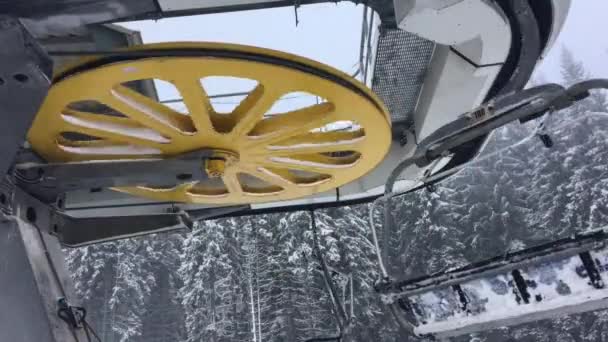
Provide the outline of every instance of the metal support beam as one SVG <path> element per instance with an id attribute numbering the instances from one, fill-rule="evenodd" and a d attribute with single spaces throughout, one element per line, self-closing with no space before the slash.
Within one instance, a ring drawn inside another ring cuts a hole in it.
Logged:
<path id="1" fill-rule="evenodd" d="M 58 196 L 68 191 L 83 189 L 108 188 L 112 187 L 169 184 L 173 184 L 177 182 L 200 181 L 208 178 L 205 165 L 207 161 L 212 159 L 225 160 L 224 158 L 213 156 L 223 152 L 210 149 L 201 149 L 165 159 L 106 160 L 62 163 L 36 163 L 28 162 L 15 165 L 15 175 L 18 186 L 45 202 L 54 202 Z M 224 156 L 230 152 L 224 152 Z"/>
<path id="2" fill-rule="evenodd" d="M 10 181 L 0 182 L 0 208 L 5 205 L 9 210 L 13 205 L 24 208 L 14 214 L 17 218 L 58 239 L 62 245 L 72 247 L 162 232 L 180 230 L 191 230 L 196 222 L 237 212 L 248 209 L 248 206 L 211 207 L 207 208 L 182 210 L 176 205 L 173 210 L 155 214 L 120 216 L 73 217 L 62 210 L 64 205 L 62 197 L 58 197 L 55 202 L 47 203 L 40 200 L 18 187 L 13 186 Z"/>
<path id="3" fill-rule="evenodd" d="M 28 210 L 14 201 L 12 182 L 2 182 L 0 186 L 0 242 L 0 305 L 4 308 L 0 313 L 0 340 L 19 342 L 41 341 L 58 342 L 85 342 L 86 333 L 80 326 L 82 318 L 72 314 L 70 303 L 74 296 L 69 277 L 64 265 L 64 258 L 58 240 L 19 218 Z M 0 16 L 0 67 L 0 147 L 0 178 L 7 173 L 24 142 L 26 134 L 49 89 L 52 70 L 52 61 L 17 19 L 5 16 Z M 63 312 L 63 318 L 71 319 L 72 325 L 68 324 L 58 315 Z"/>
<path id="4" fill-rule="evenodd" d="M 75 297 L 70 278 L 64 263 L 64 257 L 57 239 L 39 230 L 34 226 L 11 215 L 0 218 L 0 260 L 2 260 L 0 275 L 0 302 L 3 308 L 0 312 L 0 340 L 16 342 L 46 341 L 51 342 L 87 342 L 85 331 L 82 327 L 74 329 L 58 316 L 59 302 L 62 298 L 72 301 Z M 16 208 L 17 213 L 22 209 Z"/>
<path id="5" fill-rule="evenodd" d="M 4 47 L 0 51 L 0 122 L 0 145 L 2 149 L 0 155 L 0 175 L 4 175 L 10 167 L 17 153 L 18 149 L 24 143 L 26 134 L 46 95 L 50 86 L 50 80 L 52 72 L 52 62 L 50 58 L 31 36 L 18 19 L 4 16 L 0 16 L 0 46 Z"/>

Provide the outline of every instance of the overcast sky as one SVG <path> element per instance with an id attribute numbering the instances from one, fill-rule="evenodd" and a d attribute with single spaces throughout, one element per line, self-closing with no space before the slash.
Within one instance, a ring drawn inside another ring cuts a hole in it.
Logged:
<path id="1" fill-rule="evenodd" d="M 295 26 L 295 15 L 293 7 L 241 12 L 165 19 L 157 21 L 147 21 L 125 24 L 128 28 L 140 31 L 145 43 L 178 41 L 197 41 L 237 43 L 280 50 L 311 58 L 340 69 L 350 74 L 356 70 L 355 64 L 358 58 L 362 15 L 362 6 L 356 6 L 351 3 L 343 3 L 339 5 L 331 4 L 304 6 L 298 10 L 299 26 Z M 202 81 L 208 94 L 222 94 L 252 90 L 251 82 L 237 82 L 216 77 Z M 269 112 L 276 113 L 309 106 L 317 102 L 317 98 L 301 93 L 295 94 L 291 93 L 283 95 L 283 100 L 277 102 Z M 230 112 L 245 96 L 232 97 L 211 100 L 215 110 L 219 112 Z M 157 87 L 161 100 L 177 98 L 178 93 L 168 86 L 157 82 Z M 179 110 L 185 109 L 182 103 L 170 105 Z"/>
<path id="2" fill-rule="evenodd" d="M 244 12 L 198 16 L 129 23 L 124 25 L 130 28 L 141 31 L 145 42 L 188 41 L 209 41 L 239 43 L 282 50 L 312 58 L 328 64 L 350 73 L 354 71 L 359 47 L 362 7 L 345 2 L 338 5 L 330 4 L 304 6 L 299 9 L 299 26 L 295 27 L 294 7 Z M 582 60 L 594 76 L 608 77 L 608 1 L 604 0 L 572 0 L 572 8 L 563 31 L 550 53 L 540 67 L 543 76 L 548 80 L 557 81 L 560 50 L 565 46 L 571 49 L 577 58 Z"/>
<path id="3" fill-rule="evenodd" d="M 129 28 L 141 31 L 145 42 L 188 41 L 202 41 L 238 43 L 281 50 L 312 58 L 347 71 L 352 70 L 358 56 L 361 25 L 362 7 L 346 2 L 339 5 L 327 4 L 304 6 L 298 10 L 299 24 L 296 28 L 293 7 L 230 13 L 175 18 L 124 24 Z"/>
<path id="4" fill-rule="evenodd" d="M 549 80 L 554 80 L 552 76 L 557 70 L 560 52 L 562 47 L 566 46 L 573 51 L 576 57 L 583 61 L 594 77 L 608 77 L 608 0 L 572 0 L 572 5 L 569 17 L 559 38 L 557 43 L 541 67 L 541 71 Z"/>

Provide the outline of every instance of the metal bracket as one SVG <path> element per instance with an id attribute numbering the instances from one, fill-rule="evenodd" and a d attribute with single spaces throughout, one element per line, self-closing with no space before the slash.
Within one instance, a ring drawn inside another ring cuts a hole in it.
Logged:
<path id="1" fill-rule="evenodd" d="M 57 237 L 64 246 L 74 247 L 106 241 L 173 230 L 191 230 L 198 221 L 247 209 L 249 206 L 236 206 L 187 210 L 182 210 L 176 207 L 172 212 L 144 215 L 122 216 L 75 217 L 63 212 L 61 200 L 56 203 L 50 204 L 45 203 L 21 189 L 13 186 L 9 182 L 4 182 L 1 187 L 0 197 L 12 200 L 12 206 L 5 206 L 4 212 L 13 213 L 20 219 L 35 226 L 42 231 Z"/>
<path id="2" fill-rule="evenodd" d="M 590 284 L 597 289 L 603 289 L 605 285 L 603 280 L 601 276 L 601 273 L 597 266 L 597 265 L 592 256 L 587 250 L 586 252 L 580 253 L 579 256 L 583 265 Z"/>
<path id="3" fill-rule="evenodd" d="M 435 137 L 426 143 L 421 144 L 420 152 L 424 151 L 425 158 L 417 162 L 418 165 L 425 165 L 465 143 L 516 120 L 524 122 L 540 116 L 556 107 L 563 108 L 570 106 L 574 103 L 564 87 L 556 84 L 548 84 L 503 96 L 496 99 L 484 107 L 491 106 L 492 110 L 490 115 L 479 116 L 477 110 L 465 115 L 457 122 L 464 127 L 452 127 L 453 131 L 441 137 Z"/>
<path id="4" fill-rule="evenodd" d="M 171 185 L 180 182 L 203 180 L 208 178 L 204 162 L 215 158 L 216 151 L 209 149 L 202 149 L 165 159 L 109 160 L 57 163 L 24 163 L 15 165 L 15 172 L 16 184 L 43 201 L 53 202 L 59 194 L 80 189 L 110 188 L 111 187 L 167 184 Z"/>
<path id="5" fill-rule="evenodd" d="M 206 179 L 209 173 L 205 162 L 219 158 L 217 150 L 203 149 L 166 159 L 153 159 L 59 163 L 24 163 L 16 165 L 14 174 L 16 186 L 5 186 L 10 194 L 2 192 L 3 196 L 14 200 L 14 205 L 20 207 L 20 218 L 44 231 L 57 237 L 64 245 L 72 247 L 135 236 L 174 230 L 191 230 L 197 221 L 227 214 L 249 208 L 247 206 L 237 206 L 199 209 L 185 211 L 176 207 L 174 211 L 155 214 L 121 216 L 74 217 L 63 211 L 63 199 L 61 195 L 67 191 L 86 188 L 103 188 L 117 186 L 130 186 L 152 184 L 169 184 Z"/>
<path id="6" fill-rule="evenodd" d="M 581 82 L 567 88 L 557 84 L 548 84 L 501 96 L 491 101 L 491 115 L 481 115 L 481 121 L 476 113 L 468 113 L 463 115 L 457 120 L 440 128 L 433 134 L 421 142 L 417 150 L 413 156 L 402 161 L 392 172 L 388 178 L 385 187 L 385 195 L 392 194 L 393 188 L 398 176 L 407 168 L 414 165 L 421 167 L 427 166 L 437 159 L 450 155 L 457 148 L 479 137 L 487 134 L 498 128 L 514 121 L 526 122 L 540 117 L 546 114 L 570 107 L 575 103 L 584 99 L 588 96 L 590 90 L 599 89 L 608 89 L 608 79 L 593 79 Z M 473 112 L 480 111 L 476 108 Z"/>
<path id="7" fill-rule="evenodd" d="M 66 298 L 60 298 L 58 301 L 58 308 L 57 313 L 60 318 L 67 324 L 73 328 L 77 329 L 83 327 L 83 321 L 86 315 L 86 310 L 81 307 L 70 306 Z"/>
<path id="8" fill-rule="evenodd" d="M 87 338 L 84 329 L 66 323 L 58 314 L 57 298 L 75 298 L 75 294 L 71 284 L 71 278 L 65 266 L 64 255 L 56 238 L 38 229 L 34 226 L 14 216 L 9 216 L 0 217 L 0 257 L 4 261 L 2 271 L 0 275 L 0 285 L 2 292 L 0 299 L 3 306 L 10 309 L 0 313 L 0 341 L 9 341 L 86 342 Z M 14 212 L 18 216 L 21 209 L 17 207 Z"/>

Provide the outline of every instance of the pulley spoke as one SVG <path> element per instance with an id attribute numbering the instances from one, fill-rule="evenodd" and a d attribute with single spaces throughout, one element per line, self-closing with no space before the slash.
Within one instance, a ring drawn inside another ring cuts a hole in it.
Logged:
<path id="1" fill-rule="evenodd" d="M 214 131 L 211 118 L 213 112 L 213 108 L 207 93 L 201 85 L 200 80 L 189 77 L 182 77 L 176 78 L 172 81 L 181 95 L 190 117 L 197 131 L 206 133 Z"/>
<path id="2" fill-rule="evenodd" d="M 330 103 L 324 103 L 315 105 L 302 109 L 270 117 L 260 122 L 251 133 L 250 140 L 253 146 L 258 146 L 264 144 L 270 144 L 295 136 L 308 134 L 310 131 L 336 121 L 339 118 L 335 114 L 335 106 Z"/>
<path id="3" fill-rule="evenodd" d="M 134 139 L 140 141 L 144 141 L 149 145 L 153 143 L 154 146 L 158 146 L 158 144 L 166 144 L 171 142 L 170 139 L 149 128 L 139 125 L 136 121 L 126 118 L 104 115 L 90 113 L 68 109 L 65 109 L 60 117 L 69 125 L 76 126 L 75 130 L 87 129 L 94 136 L 102 138 L 122 140 L 130 140 Z"/>
<path id="4" fill-rule="evenodd" d="M 102 99 L 107 105 L 129 117 L 139 123 L 170 137 L 177 137 L 181 134 L 190 134 L 195 132 L 192 122 L 188 117 L 177 112 L 166 106 L 124 86 L 116 86 L 110 92 L 110 94 Z"/>
<path id="5" fill-rule="evenodd" d="M 287 170 L 276 170 L 278 169 L 271 170 L 261 167 L 257 166 L 247 166 L 243 168 L 245 172 L 254 176 L 272 185 L 278 186 L 285 190 L 295 191 L 297 192 L 301 190 L 301 189 L 297 183 L 295 177 L 291 176 Z"/>
<path id="6" fill-rule="evenodd" d="M 76 140 L 76 141 L 60 138 L 58 141 L 58 146 L 60 150 L 70 154 L 73 160 L 88 160 L 92 156 L 104 156 L 109 159 L 111 156 L 125 158 L 140 158 L 143 156 L 157 156 L 162 154 L 162 150 L 151 147 L 140 146 L 106 140 L 98 140 L 86 141 Z"/>
<path id="7" fill-rule="evenodd" d="M 178 201 L 181 199 L 187 199 L 192 195 L 188 192 L 198 183 L 196 182 L 188 182 L 186 183 L 179 184 L 173 187 L 161 188 L 155 188 L 143 186 L 133 187 L 129 187 L 113 188 L 115 190 L 128 193 L 133 195 L 137 195 L 145 197 L 149 197 L 152 195 L 161 197 L 171 201 Z"/>
<path id="8" fill-rule="evenodd" d="M 269 167 L 290 169 L 317 173 L 321 173 L 333 175 L 351 167 L 356 163 L 359 158 L 358 157 L 336 158 L 318 154 L 316 155 L 302 155 L 291 157 L 269 157 L 259 160 L 260 163 Z"/>
<path id="9" fill-rule="evenodd" d="M 231 114 L 231 118 L 234 120 L 235 125 L 232 131 L 233 136 L 240 137 L 247 135 L 259 122 L 263 120 L 264 116 L 274 103 L 279 99 L 280 93 L 271 87 L 265 86 L 267 85 L 258 84 L 236 108 Z"/>
<path id="10" fill-rule="evenodd" d="M 347 132 L 337 131 L 332 132 L 315 132 L 285 140 L 266 147 L 261 153 L 273 156 L 286 156 L 296 154 L 302 154 L 349 151 L 359 151 L 363 145 L 365 137 L 362 131 Z"/>
<path id="11" fill-rule="evenodd" d="M 243 190 L 241 185 L 238 179 L 237 174 L 235 171 L 229 171 L 227 170 L 222 177 L 222 180 L 228 191 L 231 195 L 243 194 Z"/>

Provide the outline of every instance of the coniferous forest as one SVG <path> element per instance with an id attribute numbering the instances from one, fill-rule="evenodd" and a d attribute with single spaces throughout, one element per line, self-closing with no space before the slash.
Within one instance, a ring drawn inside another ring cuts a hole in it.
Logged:
<path id="1" fill-rule="evenodd" d="M 315 256 L 309 211 L 205 221 L 189 234 L 166 234 L 130 239 L 67 250 L 67 259 L 79 294 L 97 333 L 104 342 L 144 341 L 149 342 L 217 342 L 230 341 L 281 342 L 304 341 L 312 337 L 337 335 L 337 326 L 318 260 Z M 408 278 L 439 271 L 584 231 L 608 225 L 608 101 L 604 93 L 594 93 L 590 98 L 563 112 L 555 113 L 545 124 L 554 142 L 553 148 L 546 148 L 533 133 L 539 122 L 511 125 L 495 132 L 479 160 L 433 189 L 426 189 L 395 199 L 391 204 L 396 224 L 393 231 L 380 241 L 387 249 L 390 273 L 396 278 Z M 372 289 L 379 276 L 368 220 L 370 204 L 356 206 L 320 210 L 315 212 L 321 249 L 346 312 L 355 314 L 354 341 L 406 341 Z M 494 331 L 459 339 L 463 341 L 608 341 L 608 312 L 594 312 Z M 591 76 L 568 50 L 562 52 L 561 75 L 554 78 L 567 85 Z M 376 222 L 380 222 L 382 209 L 375 211 Z"/>

